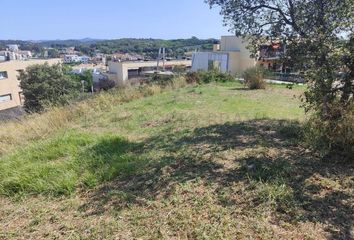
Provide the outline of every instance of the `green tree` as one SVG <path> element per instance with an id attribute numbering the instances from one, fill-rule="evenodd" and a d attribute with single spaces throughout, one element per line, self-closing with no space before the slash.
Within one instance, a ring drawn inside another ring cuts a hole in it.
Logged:
<path id="1" fill-rule="evenodd" d="M 339 78 L 337 74 L 340 71 L 346 71 L 352 79 L 353 69 L 346 59 L 352 59 L 353 55 L 349 48 L 353 42 L 353 27 L 354 17 L 353 13 L 354 7 L 353 0 L 314 0 L 310 1 L 290 0 L 251 0 L 206 0 L 211 6 L 216 5 L 221 6 L 221 13 L 224 17 L 225 22 L 231 26 L 231 30 L 235 32 L 237 36 L 242 36 L 251 39 L 251 48 L 254 54 L 258 51 L 258 47 L 261 42 L 268 41 L 275 39 L 283 41 L 287 46 L 287 50 L 284 55 L 284 59 L 290 59 L 298 70 L 306 71 L 308 80 L 310 84 L 310 88 L 306 96 L 307 104 L 309 108 L 315 107 L 316 109 L 331 102 L 339 94 L 342 99 L 343 104 L 347 105 L 348 101 L 353 99 L 349 97 L 353 91 L 353 83 L 346 78 Z M 340 37 L 345 34 L 351 34 L 350 44 L 346 44 Z M 333 88 L 333 82 L 338 81 L 346 87 Z"/>
<path id="2" fill-rule="evenodd" d="M 51 48 L 53 49 L 48 49 L 48 58 L 59 58 L 60 56 L 59 51 L 57 49 Z"/>
<path id="3" fill-rule="evenodd" d="M 72 78 L 67 74 L 69 69 L 64 67 L 60 64 L 50 65 L 46 63 L 41 65 L 38 64 L 27 67 L 25 71 L 21 72 L 19 78 L 21 88 L 22 88 L 25 99 L 24 106 L 25 110 L 29 112 L 38 112 L 43 111 L 46 106 L 51 105 L 58 105 L 65 104 L 74 95 L 78 94 L 80 90 L 80 82 L 79 82 Z"/>
<path id="4" fill-rule="evenodd" d="M 86 70 L 80 74 L 76 74 L 70 73 L 69 75 L 73 80 L 74 78 L 75 82 L 81 82 L 81 88 L 83 83 L 85 93 L 86 92 L 92 92 L 93 84 L 93 75 L 91 70 Z"/>
<path id="5" fill-rule="evenodd" d="M 286 52 L 282 55 L 282 60 L 296 69 L 305 73 L 308 88 L 304 98 L 304 106 L 307 111 L 315 112 L 322 122 L 328 121 L 329 130 L 344 119 L 353 106 L 354 82 L 354 66 L 353 62 L 354 54 L 353 50 L 354 40 L 353 30 L 354 26 L 354 7 L 353 0 L 314 0 L 308 1 L 296 0 L 205 0 L 212 6 L 217 5 L 221 7 L 221 13 L 224 17 L 225 22 L 237 36 L 246 37 L 250 42 L 250 48 L 256 58 L 259 44 L 273 40 L 282 41 L 286 46 Z M 344 149 L 337 144 L 337 149 Z M 334 146 L 330 142 L 327 146 Z"/>

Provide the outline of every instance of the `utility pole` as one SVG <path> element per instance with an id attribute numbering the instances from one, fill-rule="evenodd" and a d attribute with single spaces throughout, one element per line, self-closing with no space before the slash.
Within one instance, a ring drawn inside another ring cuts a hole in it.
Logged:
<path id="1" fill-rule="evenodd" d="M 157 60 L 157 65 L 156 72 L 160 71 L 159 70 L 159 64 L 161 56 L 162 50 L 163 49 L 159 48 Z"/>
<path id="2" fill-rule="evenodd" d="M 162 51 L 163 65 L 163 71 L 165 71 L 165 56 L 166 54 L 165 49 L 164 47 Z"/>
<path id="3" fill-rule="evenodd" d="M 166 56 L 165 58 L 166 54 L 166 49 L 164 48 L 159 48 L 158 56 L 157 61 L 157 67 L 156 71 L 158 72 L 159 70 L 159 66 L 160 60 L 162 60 L 163 66 L 163 71 L 165 71 L 165 62 Z"/>
<path id="4" fill-rule="evenodd" d="M 84 93 L 85 88 L 84 87 L 84 82 L 86 81 L 82 80 L 81 82 L 82 86 L 82 92 Z"/>

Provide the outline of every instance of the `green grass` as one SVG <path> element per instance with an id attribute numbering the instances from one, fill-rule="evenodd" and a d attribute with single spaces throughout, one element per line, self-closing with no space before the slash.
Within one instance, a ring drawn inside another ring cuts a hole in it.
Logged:
<path id="1" fill-rule="evenodd" d="M 176 128 L 185 129 L 179 134 L 187 134 L 191 128 L 212 123 L 253 119 L 273 118 L 278 119 L 282 118 L 301 120 L 302 110 L 298 107 L 297 102 L 290 94 L 278 94 L 286 91 L 284 87 L 274 86 L 267 92 L 261 91 L 248 91 L 239 84 L 235 83 L 222 83 L 224 84 L 202 85 L 164 92 L 161 94 L 146 98 L 142 98 L 116 107 L 109 111 L 98 112 L 90 116 L 85 116 L 81 125 L 59 131 L 47 139 L 33 142 L 12 154 L 7 155 L 1 159 L 0 166 L 3 170 L 0 174 L 0 193 L 9 196 L 18 193 L 25 193 L 34 194 L 43 193 L 56 195 L 73 193 L 75 189 L 86 185 L 91 187 L 105 180 L 110 180 L 120 174 L 135 171 L 137 162 L 147 162 L 145 154 L 129 153 L 133 145 L 138 143 L 131 143 L 125 139 L 130 136 L 138 137 L 163 134 Z M 125 119 L 122 114 L 129 115 Z M 270 91 L 276 94 L 268 94 Z M 115 135 L 111 133 L 120 133 Z"/>
<path id="2" fill-rule="evenodd" d="M 111 180 L 121 174 L 129 174 L 138 170 L 141 164 L 149 162 L 131 153 L 132 146 L 126 139 L 108 134 L 101 136 L 77 132 L 79 131 L 71 131 L 67 132 L 60 132 L 50 139 L 36 142 L 20 150 L 1 159 L 0 164 L 2 171 L 0 174 L 0 194 L 8 196 L 12 196 L 16 194 L 49 194 L 53 195 L 70 194 L 74 192 L 77 188 L 90 187 L 94 187 L 98 183 Z"/>
<path id="3" fill-rule="evenodd" d="M 103 94 L 99 99 L 66 122 L 63 126 L 52 130 L 45 138 L 32 138 L 23 142 L 20 149 L 3 154 L 0 158 L 0 226 L 0 239 L 33 238 L 94 239 L 266 239 L 351 239 L 354 212 L 351 204 L 353 199 L 353 165 L 342 166 L 329 162 L 320 162 L 315 153 L 301 146 L 301 126 L 304 116 L 298 97 L 305 88 L 299 85 L 291 89 L 278 85 L 270 85 L 267 90 L 249 91 L 236 82 L 206 84 L 166 90 L 140 98 L 126 96 L 127 101 L 115 101 L 122 98 L 121 93 Z"/>

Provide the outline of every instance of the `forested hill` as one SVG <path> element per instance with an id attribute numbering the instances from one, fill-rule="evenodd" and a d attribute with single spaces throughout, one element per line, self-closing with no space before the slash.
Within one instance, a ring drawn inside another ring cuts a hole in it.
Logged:
<path id="1" fill-rule="evenodd" d="M 212 45 L 217 39 L 199 39 L 195 37 L 187 39 L 164 40 L 162 39 L 147 39 L 127 38 L 108 40 L 100 40 L 87 38 L 78 40 L 61 40 L 39 41 L 29 41 L 7 40 L 0 40 L 0 49 L 5 49 L 7 44 L 19 44 L 22 49 L 35 51 L 35 52 L 39 51 L 45 47 L 51 47 L 55 48 L 70 47 L 74 46 L 77 50 L 88 55 L 92 55 L 97 50 L 106 54 L 110 54 L 115 52 L 132 53 L 142 54 L 148 56 L 156 55 L 160 47 L 165 47 L 169 56 L 175 56 L 180 55 L 187 51 L 212 49 Z"/>
<path id="2" fill-rule="evenodd" d="M 160 39 L 140 39 L 128 38 L 113 40 L 108 40 L 100 41 L 94 44 L 90 44 L 89 47 L 91 49 L 97 49 L 104 53 L 121 52 L 132 52 L 140 54 L 151 55 L 157 53 L 160 47 L 165 47 L 168 54 L 171 55 L 178 55 L 182 54 L 187 51 L 191 51 L 196 49 L 203 50 L 208 49 L 212 49 L 212 44 L 217 40 L 213 39 L 202 40 L 194 37 L 189 39 L 164 40 Z M 80 45 L 84 48 L 79 50 L 88 52 L 87 45 Z"/>

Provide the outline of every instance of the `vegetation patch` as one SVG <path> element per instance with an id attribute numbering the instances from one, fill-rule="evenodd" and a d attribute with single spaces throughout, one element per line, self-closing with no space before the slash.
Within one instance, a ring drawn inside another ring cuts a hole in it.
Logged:
<path id="1" fill-rule="evenodd" d="M 99 183 L 110 180 L 121 174 L 128 174 L 139 169 L 139 158 L 130 153 L 132 145 L 126 140 L 120 137 L 108 135 L 101 136 L 73 131 L 58 133 L 56 136 L 47 140 L 37 141 L 26 147 L 18 151 L 3 158 L 0 164 L 2 170 L 0 176 L 0 194 L 11 196 L 18 194 L 37 194 L 41 193 L 53 195 L 70 194 L 74 192 L 76 188 L 86 186 L 93 187 Z"/>
<path id="2" fill-rule="evenodd" d="M 343 165 L 330 161 L 322 162 L 316 153 L 304 147 L 301 128 L 304 118 L 297 96 L 305 90 L 300 85 L 290 89 L 280 85 L 271 85 L 265 90 L 245 91 L 241 83 L 231 81 L 191 85 L 181 88 L 174 83 L 160 89 L 154 85 L 138 88 L 107 92 L 65 108 L 56 108 L 41 115 L 35 115 L 20 122 L 5 123 L 12 129 L 26 129 L 31 126 L 27 131 L 12 131 L 7 140 L 0 143 L 0 149 L 5 149 L 0 158 L 0 238 L 9 239 L 23 238 L 120 239 L 171 239 L 175 238 L 242 239 L 248 238 L 271 239 L 351 239 L 353 231 L 353 164 Z M 19 139 L 23 139 L 18 150 L 9 152 L 17 146 Z M 43 123 L 39 126 L 33 124 L 38 121 Z"/>

